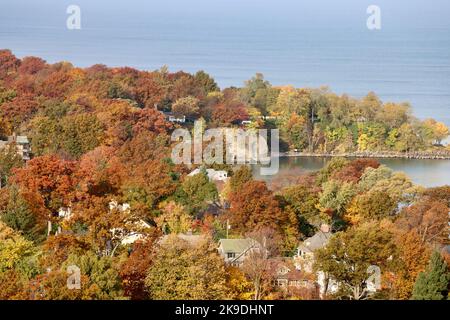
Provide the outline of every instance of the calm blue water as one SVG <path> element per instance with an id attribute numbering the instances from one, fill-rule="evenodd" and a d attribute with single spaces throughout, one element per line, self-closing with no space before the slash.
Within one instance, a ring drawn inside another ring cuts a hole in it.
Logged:
<path id="1" fill-rule="evenodd" d="M 327 85 L 334 91 L 360 97 L 373 90 L 385 101 L 410 101 L 416 115 L 422 118 L 433 117 L 450 124 L 450 1 L 402 0 L 395 1 L 381 0 L 375 1 L 382 9 L 382 30 L 370 32 L 366 27 L 366 7 L 374 1 L 360 0 L 343 0 L 338 2 L 330 0 L 281 0 L 277 1 L 261 0 L 192 0 L 188 1 L 174 0 L 130 0 L 116 4 L 103 0 L 91 1 L 43 0 L 39 1 L 11 0 L 0 0 L 0 48 L 11 48 L 18 57 L 30 55 L 40 56 L 51 62 L 66 60 L 83 67 L 98 63 L 114 66 L 126 65 L 142 69 L 153 70 L 167 64 L 173 72 L 180 69 L 192 72 L 202 69 L 213 75 L 221 86 L 240 86 L 256 72 L 262 72 L 274 85 L 291 84 L 302 87 Z M 82 30 L 68 30 L 66 26 L 66 9 L 69 4 L 78 4 L 82 11 Z"/>
<path id="2" fill-rule="evenodd" d="M 426 187 L 434 187 L 446 185 L 450 185 L 450 160 L 433 160 L 411 159 L 378 159 L 378 161 L 395 171 L 401 171 L 408 175 L 414 183 Z M 308 172 L 317 171 L 324 167 L 332 158 L 320 157 L 282 157 L 280 160 L 280 168 L 277 175 L 269 176 L 261 176 L 257 165 L 254 169 L 254 175 L 256 179 L 263 180 L 269 183 L 273 182 L 279 184 L 289 184 L 293 182 L 293 178 L 302 173 Z"/>
<path id="3" fill-rule="evenodd" d="M 51 63 L 65 60 L 83 68 L 100 62 L 109 66 L 129 66 L 151 71 L 167 64 L 172 71 L 182 70 L 193 72 L 203 69 L 214 77 L 221 87 L 239 86 L 257 72 L 262 72 L 273 85 L 291 84 L 300 87 L 328 85 L 335 92 L 361 97 L 373 90 L 385 101 L 410 101 L 416 115 L 421 118 L 433 117 L 450 125 L 450 4 L 449 0 L 339 0 L 151 0 L 130 0 L 118 2 L 103 0 L 0 0 L 0 48 L 10 48 L 19 57 L 33 55 L 42 57 Z M 450 161 L 414 160 L 381 160 L 394 169 L 405 171 L 418 183 L 427 186 L 450 184 Z M 308 170 L 320 168 L 327 159 L 288 158 L 281 161 L 281 173 L 288 173 L 295 168 Z M 66 8 L 72 4 L 80 5 L 82 15 L 82 30 L 68 30 L 66 26 Z M 366 28 L 367 7 L 374 3 L 381 7 L 382 30 L 370 31 Z"/>

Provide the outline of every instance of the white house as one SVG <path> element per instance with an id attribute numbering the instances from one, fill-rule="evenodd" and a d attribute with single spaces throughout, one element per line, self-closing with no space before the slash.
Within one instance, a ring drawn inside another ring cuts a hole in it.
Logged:
<path id="1" fill-rule="evenodd" d="M 121 245 L 129 245 L 134 243 L 139 240 L 143 239 L 147 235 L 143 231 L 152 227 L 150 226 L 152 225 L 141 219 L 134 222 L 129 222 L 133 224 L 127 229 L 130 229 L 126 231 L 120 228 L 115 228 L 110 230 L 116 238 L 120 239 Z M 117 201 L 113 200 L 109 204 L 110 211 L 115 209 L 121 212 L 130 212 L 131 206 L 127 203 L 119 204 Z"/>
<path id="2" fill-rule="evenodd" d="M 226 181 L 228 178 L 228 174 L 227 172 L 222 170 L 218 171 L 217 171 L 213 169 L 206 169 L 207 175 L 210 181 Z M 202 169 L 198 168 L 189 173 L 188 176 L 193 176 L 198 174 L 202 171 L 200 170 Z"/>

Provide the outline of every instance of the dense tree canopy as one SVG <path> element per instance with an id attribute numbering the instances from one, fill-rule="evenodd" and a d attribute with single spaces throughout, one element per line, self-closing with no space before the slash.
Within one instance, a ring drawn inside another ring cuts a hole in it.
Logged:
<path id="1" fill-rule="evenodd" d="M 335 157 L 317 172 L 293 174 L 278 186 L 253 179 L 252 168 L 217 165 L 208 168 L 226 171 L 230 177 L 225 181 L 214 181 L 203 168 L 198 175 L 188 175 L 195 168 L 173 163 L 170 157 L 173 145 L 171 134 L 177 128 L 193 129 L 192 119 L 201 119 L 205 129 L 223 126 L 250 130 L 280 128 L 281 149 L 320 153 L 343 154 L 357 152 L 362 156 L 379 152 L 449 154 L 442 143 L 449 135 L 448 127 L 432 118 L 422 121 L 414 117 L 408 103 L 383 102 L 373 92 L 360 99 L 334 94 L 327 88 L 274 87 L 259 73 L 241 87 L 221 89 L 207 73 L 170 72 L 167 67 L 152 71 L 97 65 L 80 69 L 67 62 L 50 64 L 37 57 L 16 58 L 9 50 L 0 50 L 0 137 L 4 142 L 0 151 L 0 299 L 267 299 L 293 296 L 276 285 L 272 258 L 292 259 L 300 242 L 314 235 L 325 224 L 331 224 L 331 240 L 316 255 L 316 266 L 343 289 L 333 297 L 359 299 L 371 297 L 367 290 L 367 267 L 373 264 L 382 267 L 383 296 L 398 299 L 444 297 L 444 264 L 434 255 L 428 268 L 431 252 L 448 246 L 448 214 L 450 206 L 450 186 L 427 189 L 417 186 L 403 173 L 395 172 L 372 159 L 351 160 Z M 254 251 L 241 269 L 227 265 L 218 253 L 216 240 L 226 238 L 253 238 L 267 250 Z M 67 287 L 68 267 L 74 265 L 80 268 L 81 289 L 72 290 Z M 31 161 L 21 157 L 18 136 L 26 136 L 31 142 Z M 168 121 L 171 114 L 189 119 L 183 124 Z M 308 283 L 318 281 L 315 273 L 301 279 Z"/>

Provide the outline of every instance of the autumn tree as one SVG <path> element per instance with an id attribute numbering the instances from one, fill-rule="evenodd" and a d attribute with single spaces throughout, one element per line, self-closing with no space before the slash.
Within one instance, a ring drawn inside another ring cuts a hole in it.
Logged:
<path id="1" fill-rule="evenodd" d="M 342 290 L 341 294 L 351 299 L 359 300 L 367 298 L 368 269 L 372 264 L 382 268 L 388 264 L 388 259 L 393 253 L 392 235 L 378 224 L 374 222 L 369 222 L 356 227 L 351 228 L 345 232 L 338 232 L 332 237 L 326 247 L 315 251 L 315 269 L 326 273 L 341 285 Z"/>
<path id="2" fill-rule="evenodd" d="M 248 119 L 248 114 L 245 105 L 240 102 L 236 101 L 228 101 L 218 105 L 214 107 L 211 118 L 212 122 L 218 126 L 229 126 L 234 124 L 238 124 L 239 122 Z"/>
<path id="3" fill-rule="evenodd" d="M 163 213 L 155 219 L 157 224 L 165 234 L 172 233 L 177 234 L 186 232 L 191 229 L 193 222 L 192 216 L 188 214 L 184 207 L 174 202 L 168 202 L 163 208 Z"/>
<path id="4" fill-rule="evenodd" d="M 362 220 L 379 219 L 390 216 L 394 213 L 398 205 L 396 200 L 390 197 L 388 193 L 380 191 L 373 191 L 356 196 L 350 204 L 346 211 L 345 216 L 346 219 L 349 219 L 352 224 L 356 224 Z"/>
<path id="5" fill-rule="evenodd" d="M 357 183 L 367 168 L 372 168 L 376 169 L 381 165 L 377 160 L 369 159 L 358 159 L 353 161 L 352 161 L 339 170 L 333 173 L 330 179 L 333 179 L 345 182 L 350 182 Z"/>
<path id="6" fill-rule="evenodd" d="M 264 227 L 246 234 L 246 237 L 253 242 L 252 248 L 247 253 L 243 264 L 242 269 L 252 283 L 253 287 L 253 300 L 260 300 L 265 295 L 273 280 L 273 275 L 271 272 L 271 258 L 275 256 L 279 253 L 281 242 L 281 237 L 275 230 L 269 227 Z"/>
<path id="7" fill-rule="evenodd" d="M 35 249 L 32 242 L 28 240 L 21 236 L 19 232 L 12 229 L 7 226 L 2 222 L 0 222 L 0 273 L 9 270 L 13 269 L 17 267 L 24 262 L 26 258 L 31 256 L 35 253 Z"/>
<path id="8" fill-rule="evenodd" d="M 436 121 L 437 120 L 431 119 L 426 119 L 423 123 L 423 125 L 425 132 L 424 134 L 426 139 L 430 140 L 433 143 L 440 145 L 444 139 L 446 139 L 449 135 L 449 129 L 444 123 Z"/>
<path id="9" fill-rule="evenodd" d="M 244 233 L 260 227 L 269 227 L 276 226 L 280 228 L 286 224 L 288 220 L 285 214 L 280 208 L 280 203 L 267 187 L 265 183 L 260 181 L 250 181 L 244 184 L 243 184 L 241 189 L 234 192 L 230 195 L 231 208 L 229 214 L 230 222 L 233 230 L 238 233 Z"/>
<path id="10" fill-rule="evenodd" d="M 399 217 L 396 221 L 396 225 L 401 229 L 408 231 L 411 230 L 415 230 L 421 239 L 422 243 L 435 244 L 433 243 L 442 244 L 448 240 L 448 216 L 449 208 L 443 203 L 435 201 L 420 201 L 405 209 L 404 209 Z"/>
<path id="11" fill-rule="evenodd" d="M 175 102 L 172 106 L 172 112 L 177 116 L 184 116 L 192 118 L 197 116 L 199 112 L 199 100 L 196 98 L 189 96 L 187 97 L 181 98 L 176 101 Z"/>
<path id="12" fill-rule="evenodd" d="M 165 95 L 165 90 L 158 82 L 155 74 L 149 73 L 142 73 L 136 83 L 136 85 L 134 88 L 134 95 L 137 101 L 141 107 L 152 108 L 162 102 Z"/>
<path id="13" fill-rule="evenodd" d="M 391 297 L 395 299 L 409 299 L 411 295 L 415 281 L 419 273 L 424 271 L 429 260 L 430 254 L 430 250 L 428 246 L 422 243 L 420 237 L 415 230 L 404 232 L 394 228 L 394 241 L 396 248 L 392 268 L 391 266 L 392 275 L 385 274 L 386 285 L 391 291 Z"/>
<path id="14" fill-rule="evenodd" d="M 234 266 L 227 266 L 226 270 L 227 278 L 226 285 L 230 292 L 230 297 L 235 300 L 251 300 L 254 295 L 253 288 L 254 290 L 253 284 L 247 277 L 245 273 L 239 268 Z"/>
<path id="15" fill-rule="evenodd" d="M 74 162 L 62 160 L 52 155 L 48 155 L 31 159 L 25 168 L 14 169 L 14 176 L 9 180 L 18 186 L 20 192 L 30 205 L 36 216 L 38 222 L 49 221 L 54 220 L 56 214 L 61 207 L 68 207 L 72 198 L 75 184 L 74 177 L 74 173 L 76 166 Z"/>
<path id="16" fill-rule="evenodd" d="M 200 299 L 205 300 L 224 299 L 228 297 L 228 289 L 226 286 L 226 274 L 224 262 L 215 249 L 209 241 L 203 241 L 197 245 L 192 246 L 185 241 L 173 236 L 161 245 L 151 267 L 148 271 L 145 283 L 150 294 L 150 299 L 163 300 L 187 300 Z"/>
<path id="17" fill-rule="evenodd" d="M 134 123 L 132 126 L 132 130 L 135 137 L 139 133 L 143 131 L 151 131 L 158 134 L 166 133 L 173 128 L 172 124 L 166 120 L 163 114 L 153 108 L 146 108 L 139 111 L 134 114 Z"/>
<path id="18" fill-rule="evenodd" d="M 21 61 L 14 56 L 10 50 L 0 50 L 0 79 L 3 79 L 15 72 L 20 65 Z"/>
<path id="19" fill-rule="evenodd" d="M 145 284 L 145 279 L 148 271 L 152 264 L 155 257 L 155 248 L 154 248 L 157 237 L 150 237 L 145 241 L 139 241 L 134 244 L 131 252 L 125 261 L 121 265 L 119 273 L 122 280 L 122 285 L 125 296 L 133 300 L 144 300 L 149 297 L 149 293 Z"/>

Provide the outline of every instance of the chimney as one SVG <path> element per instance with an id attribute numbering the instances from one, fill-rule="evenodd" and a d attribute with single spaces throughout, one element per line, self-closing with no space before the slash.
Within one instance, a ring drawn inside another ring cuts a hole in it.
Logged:
<path id="1" fill-rule="evenodd" d="M 321 224 L 320 228 L 321 232 L 325 233 L 329 233 L 330 231 L 330 226 L 327 224 Z"/>

